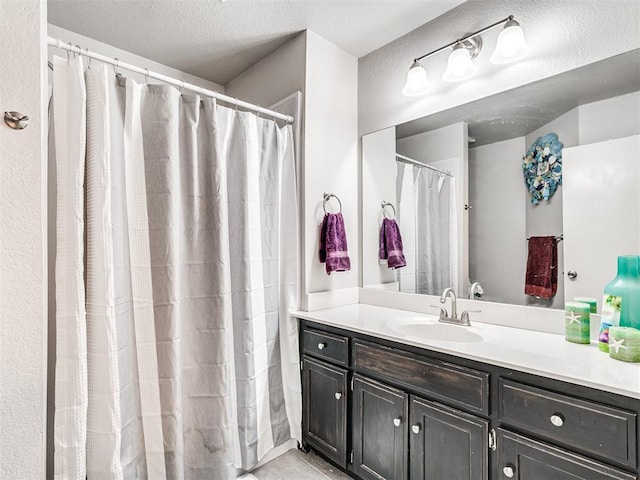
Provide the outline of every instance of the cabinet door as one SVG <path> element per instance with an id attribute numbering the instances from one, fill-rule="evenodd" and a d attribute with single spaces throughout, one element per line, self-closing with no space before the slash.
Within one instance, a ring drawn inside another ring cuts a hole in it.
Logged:
<path id="1" fill-rule="evenodd" d="M 498 462 L 497 466 L 498 472 L 497 478 L 503 479 L 530 480 L 540 479 L 549 480 L 638 480 L 636 476 L 559 448 L 524 437 L 501 429 L 497 429 Z"/>
<path id="2" fill-rule="evenodd" d="M 355 374 L 353 389 L 353 452 L 354 456 L 353 465 L 354 470 L 362 479 L 373 479 L 402 480 L 407 478 L 407 438 L 408 395 L 401 391 Z"/>
<path id="3" fill-rule="evenodd" d="M 440 479 L 455 480 L 486 480 L 488 476 L 488 421 L 430 401 L 412 397 L 410 404 L 410 478 L 424 480 Z"/>
<path id="4" fill-rule="evenodd" d="M 347 422 L 347 370 L 331 366 L 323 362 L 303 357 L 303 434 L 305 442 L 313 447 L 345 468 L 347 455 L 346 448 Z"/>

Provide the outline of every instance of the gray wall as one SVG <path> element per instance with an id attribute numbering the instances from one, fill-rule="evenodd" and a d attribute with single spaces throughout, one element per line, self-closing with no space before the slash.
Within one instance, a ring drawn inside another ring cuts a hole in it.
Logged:
<path id="1" fill-rule="evenodd" d="M 562 186 L 559 186 L 555 194 L 548 201 L 544 201 L 537 205 L 531 204 L 529 195 L 525 196 L 526 206 L 526 237 L 536 236 L 561 235 L 563 231 Z M 578 145 L 578 109 L 576 108 L 559 117 L 542 127 L 529 133 L 525 138 L 525 149 L 522 154 L 523 155 L 537 138 L 551 132 L 556 133 L 566 149 Z M 527 304 L 535 306 L 547 306 L 553 308 L 564 308 L 564 257 L 562 245 L 558 247 L 558 291 L 552 300 L 537 299 L 527 295 Z"/>
<path id="2" fill-rule="evenodd" d="M 469 212 L 469 273 L 471 282 L 480 282 L 484 290 L 483 300 L 525 305 L 526 301 L 524 290 L 527 249 L 526 238 L 526 217 L 525 212 L 526 192 L 523 186 L 522 167 L 522 156 L 526 149 L 524 136 L 513 139 L 469 149 L 469 198 L 472 208 Z"/>

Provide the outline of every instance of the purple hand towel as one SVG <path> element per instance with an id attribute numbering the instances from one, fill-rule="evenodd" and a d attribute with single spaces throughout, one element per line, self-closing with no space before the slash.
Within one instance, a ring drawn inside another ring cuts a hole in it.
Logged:
<path id="1" fill-rule="evenodd" d="M 384 218 L 383 221 L 380 232 L 380 242 L 379 259 L 387 259 L 387 266 L 394 269 L 406 266 L 406 261 L 404 256 L 402 240 L 398 224 L 394 219 Z"/>
<path id="2" fill-rule="evenodd" d="M 345 230 L 343 217 L 341 213 L 327 213 L 324 217 L 321 229 L 319 254 L 321 263 L 325 263 L 327 275 L 335 271 L 346 271 L 350 270 L 350 259 L 348 255 L 346 234 Z"/>

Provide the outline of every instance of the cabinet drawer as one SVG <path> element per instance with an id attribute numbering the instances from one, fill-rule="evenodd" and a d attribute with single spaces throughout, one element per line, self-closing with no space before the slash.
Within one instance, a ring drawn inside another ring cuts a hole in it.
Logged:
<path id="1" fill-rule="evenodd" d="M 600 458 L 635 467 L 637 460 L 636 417 L 635 413 L 575 398 L 526 385 L 500 379 L 499 404 L 499 416 L 500 420 L 549 440 L 582 450 Z"/>
<path id="2" fill-rule="evenodd" d="M 341 336 L 306 328 L 303 332 L 303 352 L 310 355 L 328 360 L 336 364 L 347 367 L 348 363 L 348 337 Z"/>
<path id="3" fill-rule="evenodd" d="M 628 473 L 580 455 L 498 428 L 496 429 L 498 450 L 497 462 L 498 478 L 549 480 L 638 480 L 637 475 Z"/>
<path id="4" fill-rule="evenodd" d="M 355 370 L 381 378 L 393 385 L 403 387 L 432 399 L 436 399 L 472 412 L 489 415 L 489 374 L 457 365 L 404 352 L 392 348 L 384 347 L 362 341 L 353 341 L 353 366 Z"/>

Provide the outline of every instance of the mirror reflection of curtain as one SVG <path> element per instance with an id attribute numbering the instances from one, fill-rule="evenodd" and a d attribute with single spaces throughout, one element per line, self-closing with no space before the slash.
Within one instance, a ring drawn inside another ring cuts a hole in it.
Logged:
<path id="1" fill-rule="evenodd" d="M 449 181 L 451 178 L 429 169 L 398 162 L 397 167 L 397 203 L 399 207 L 399 219 L 402 233 L 407 266 L 398 271 L 399 291 L 438 295 L 450 285 L 451 279 L 450 269 L 457 265 L 453 260 L 451 253 L 457 253 L 457 242 L 451 243 L 451 232 L 455 223 L 450 221 L 453 211 L 450 196 L 455 194 L 455 190 Z"/>

